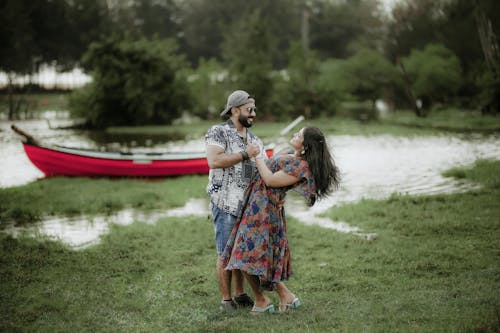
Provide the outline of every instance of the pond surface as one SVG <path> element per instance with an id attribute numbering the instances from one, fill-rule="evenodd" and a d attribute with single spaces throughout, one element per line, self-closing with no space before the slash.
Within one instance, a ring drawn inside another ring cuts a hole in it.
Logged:
<path id="1" fill-rule="evenodd" d="M 306 224 L 314 224 L 348 233 L 352 233 L 368 239 L 373 239 L 376 235 L 367 230 L 361 230 L 342 221 L 333 221 L 320 215 L 333 206 L 359 201 L 364 198 L 383 199 L 394 193 L 419 195 L 456 192 L 472 188 L 479 185 L 440 176 L 442 172 L 452 167 L 470 165 L 478 159 L 500 159 L 500 137 L 496 136 L 449 134 L 451 135 L 398 137 L 388 135 L 374 136 L 330 136 L 328 139 L 338 165 L 343 175 L 341 188 L 329 197 L 319 202 L 313 208 L 307 208 L 299 197 L 290 195 L 286 206 L 287 214 Z M 137 221 L 153 223 L 164 217 L 175 215 L 192 215 L 195 211 L 199 216 L 208 217 L 208 201 L 203 199 L 194 199 L 187 202 L 186 206 L 170 211 L 141 212 L 125 210 L 110 216 L 59 218 L 50 219 L 24 229 L 13 226 L 8 227 L 3 230 L 12 234 L 24 232 L 58 238 L 75 247 L 83 247 L 97 242 L 100 235 L 108 231 L 110 223 L 127 224 Z M 105 142 L 105 149 L 120 147 L 130 149 L 165 151 L 197 151 L 205 149 L 202 139 L 187 141 L 164 141 L 155 136 L 157 141 L 148 141 L 144 144 L 139 140 L 127 141 L 123 137 L 113 141 L 98 142 L 95 138 L 100 136 L 72 130 L 61 130 L 51 129 L 45 120 L 15 122 L 19 127 L 48 142 L 87 148 L 101 148 Z M 35 181 L 44 176 L 30 162 L 25 155 L 18 136 L 10 130 L 10 123 L 0 121 L 0 187 L 18 186 Z M 56 118 L 51 120 L 51 127 L 68 125 L 71 120 Z"/>

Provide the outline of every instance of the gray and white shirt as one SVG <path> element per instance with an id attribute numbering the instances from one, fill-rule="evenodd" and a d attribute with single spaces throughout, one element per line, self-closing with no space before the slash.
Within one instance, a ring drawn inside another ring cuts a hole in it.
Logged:
<path id="1" fill-rule="evenodd" d="M 227 168 L 210 169 L 209 176 L 209 181 L 206 190 L 210 197 L 211 205 L 215 205 L 224 211 L 234 216 L 238 216 L 241 208 L 244 194 L 254 175 L 257 171 L 255 161 L 256 160 L 251 158 Z M 238 132 L 231 119 L 224 123 L 215 125 L 208 130 L 205 136 L 205 142 L 206 146 L 214 145 L 223 148 L 225 153 L 230 154 L 238 153 L 246 149 L 247 144 L 255 142 L 259 144 L 262 153 L 267 159 L 262 141 L 247 129 L 247 143 Z"/>

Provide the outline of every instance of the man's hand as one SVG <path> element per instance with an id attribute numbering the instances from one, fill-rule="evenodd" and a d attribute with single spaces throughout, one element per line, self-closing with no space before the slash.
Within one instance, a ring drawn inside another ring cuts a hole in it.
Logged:
<path id="1" fill-rule="evenodd" d="M 249 157 L 256 157 L 260 152 L 260 148 L 258 144 L 254 142 L 254 143 L 249 144 L 246 149 L 246 153 L 247 152 Z"/>

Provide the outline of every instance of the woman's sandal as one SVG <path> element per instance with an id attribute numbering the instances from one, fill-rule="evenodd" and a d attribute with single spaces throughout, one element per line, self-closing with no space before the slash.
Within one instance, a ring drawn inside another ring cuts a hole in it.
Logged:
<path id="1" fill-rule="evenodd" d="M 257 315 L 262 314 L 267 312 L 272 313 L 276 312 L 275 311 L 274 306 L 275 305 L 271 304 L 265 307 L 259 307 L 255 305 L 253 307 L 251 311 L 252 314 Z"/>
<path id="2" fill-rule="evenodd" d="M 279 311 L 281 312 L 285 312 L 289 310 L 290 309 L 296 309 L 300 307 L 301 305 L 301 303 L 299 299 L 295 297 L 291 303 L 280 303 L 279 306 Z"/>

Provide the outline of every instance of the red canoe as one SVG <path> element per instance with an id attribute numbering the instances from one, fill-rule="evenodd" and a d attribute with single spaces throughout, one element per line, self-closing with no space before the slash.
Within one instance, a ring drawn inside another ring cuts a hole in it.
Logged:
<path id="1" fill-rule="evenodd" d="M 128 177 L 159 177 L 198 174 L 208 174 L 209 168 L 204 152 L 184 153 L 180 152 L 160 153 L 133 153 L 107 152 L 58 146 L 44 146 L 39 144 L 30 136 L 23 132 L 24 136 L 28 138 L 27 143 L 23 143 L 24 150 L 31 162 L 47 176 L 105 176 Z M 266 149 L 267 156 L 272 155 L 274 149 Z M 15 129 L 19 134 L 19 129 Z"/>

